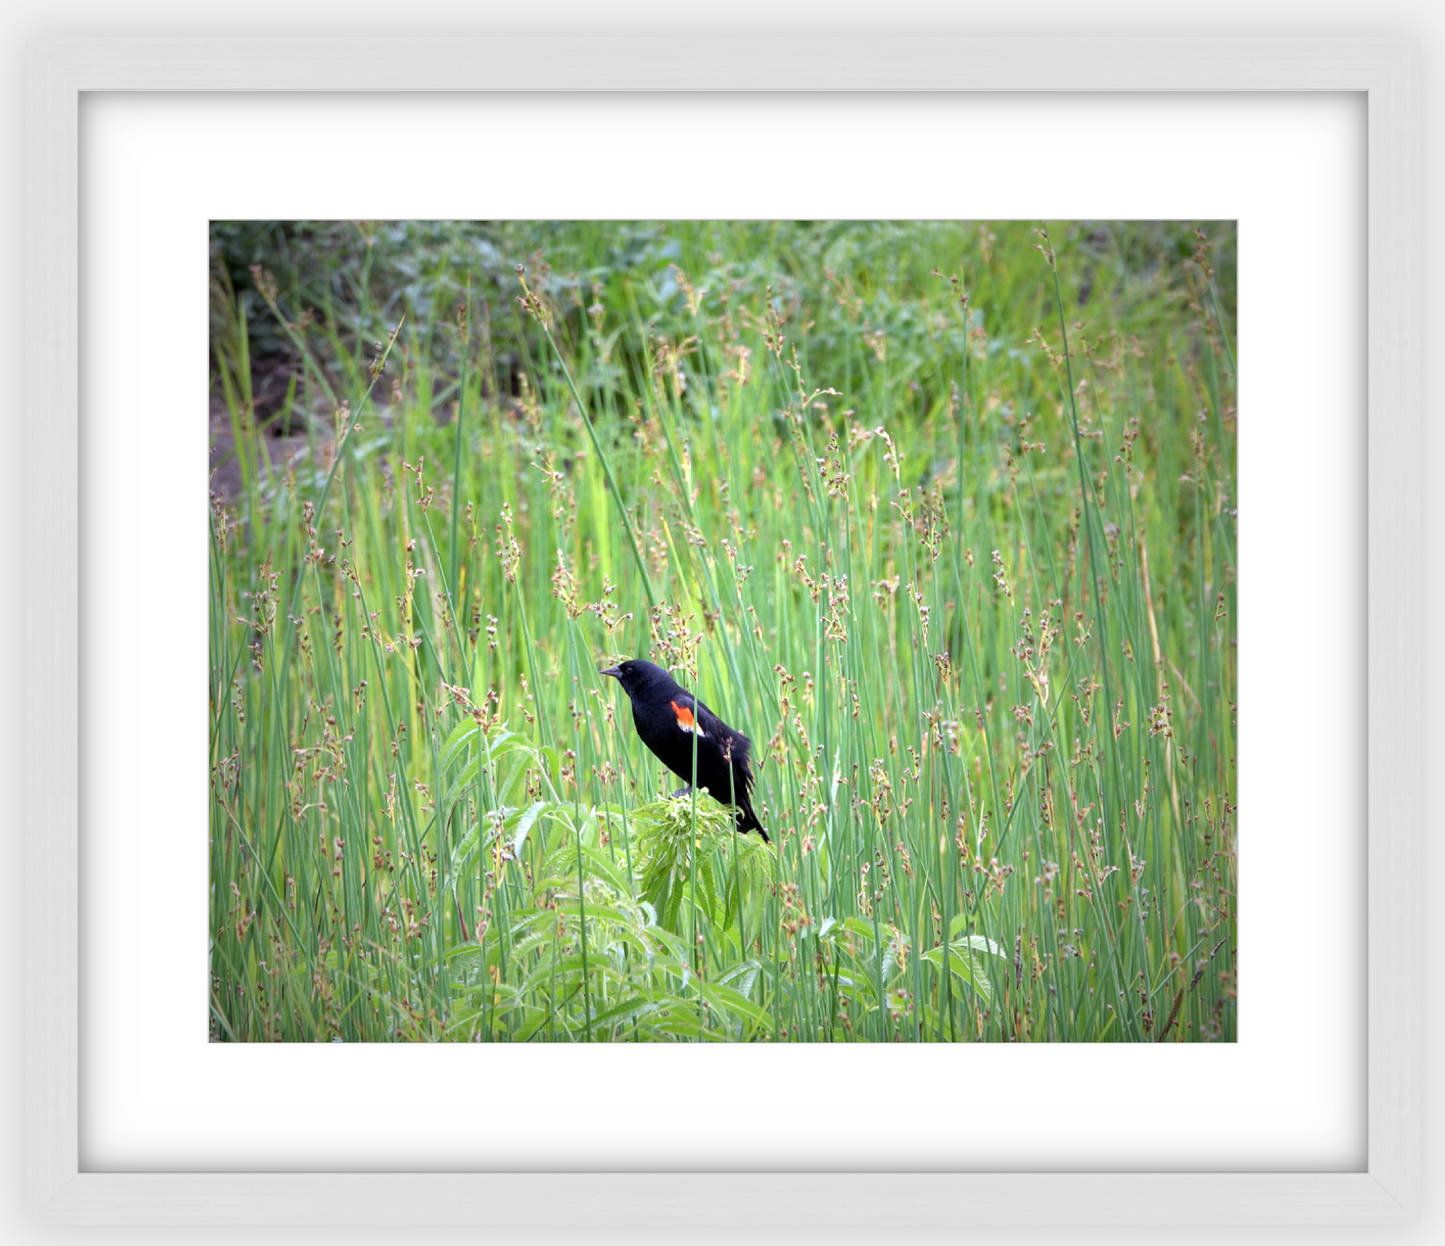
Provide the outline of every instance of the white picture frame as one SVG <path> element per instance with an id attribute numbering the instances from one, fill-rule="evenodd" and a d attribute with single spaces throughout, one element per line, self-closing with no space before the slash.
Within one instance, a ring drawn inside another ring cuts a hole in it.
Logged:
<path id="1" fill-rule="evenodd" d="M 69 39 L 32 42 L 27 63 L 26 476 L 24 825 L 27 1199 L 33 1218 L 60 1223 L 625 1225 L 750 1225 L 1402 1223 L 1415 1219 L 1420 1202 L 1421 982 L 1421 477 L 1420 76 L 1414 44 L 1390 39 L 533 39 Z M 373 90 L 1343 91 L 1364 93 L 1368 112 L 1368 1151 L 1362 1172 L 1034 1173 L 105 1173 L 80 1170 L 78 895 L 80 758 L 77 744 L 79 567 L 78 130 L 81 93 L 111 90 L 350 91 L 360 81 Z"/>

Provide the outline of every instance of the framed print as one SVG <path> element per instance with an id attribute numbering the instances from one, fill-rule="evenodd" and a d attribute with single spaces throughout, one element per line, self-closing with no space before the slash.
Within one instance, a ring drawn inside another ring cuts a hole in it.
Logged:
<path id="1" fill-rule="evenodd" d="M 30 1194 L 50 1221 L 695 1223 L 1041 1222 L 1388 1222 L 1412 1218 L 1418 1197 L 1419 487 L 1418 83 L 1413 48 L 1394 41 L 831 41 L 824 61 L 785 41 L 41 41 L 30 56 L 31 421 L 27 817 Z M 1140 1097 L 1181 1086 L 1178 1111 L 1139 1118 Z M 210 528 L 192 513 L 209 470 Z M 1324 965 L 1301 942 L 1344 947 Z"/>

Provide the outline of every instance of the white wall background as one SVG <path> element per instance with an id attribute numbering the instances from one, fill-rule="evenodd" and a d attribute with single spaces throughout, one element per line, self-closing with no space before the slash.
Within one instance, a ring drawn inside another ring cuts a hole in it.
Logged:
<path id="1" fill-rule="evenodd" d="M 0 419 L 10 423 L 0 434 L 0 528 L 17 534 L 20 464 L 15 449 L 22 412 L 20 343 L 23 337 L 21 222 L 22 64 L 24 40 L 38 35 L 79 34 L 589 34 L 717 33 L 722 34 L 1118 34 L 1399 35 L 1420 38 L 1425 72 L 1426 198 L 1425 289 L 1445 288 L 1445 262 L 1430 233 L 1442 210 L 1440 159 L 1445 138 L 1440 90 L 1445 61 L 1445 5 L 1415 0 L 1217 0 L 1212 4 L 1166 0 L 1039 0 L 1022 7 L 937 0 L 896 0 L 885 8 L 855 0 L 708 0 L 680 6 L 676 0 L 555 0 L 534 10 L 513 4 L 416 1 L 403 7 L 371 0 L 258 0 L 206 10 L 173 0 L 118 5 L 97 0 L 13 0 L 0 14 L 0 66 L 5 124 L 0 127 L 0 235 Z M 201 1242 L 256 1239 L 256 1231 L 179 1229 L 44 1229 L 24 1224 L 20 1193 L 21 1135 L 19 965 L 12 959 L 0 986 L 0 1070 L 0 1228 L 8 1241 Z M 1425 1242 L 1445 1232 L 1445 1173 L 1438 1141 L 1445 1110 L 1436 1069 L 1427 1062 L 1426 1202 L 1423 1223 L 1410 1230 L 1244 1231 L 1247 1241 Z M 0 652 L 17 655 L 16 541 L 0 540 Z M 1426 619 L 1439 619 L 1442 507 L 1428 497 Z M 22 942 L 19 882 L 12 869 L 0 879 L 0 946 L 13 959 Z M 16 742 L 23 727 L 12 708 L 0 727 L 0 808 L 14 812 Z M 268 1230 L 268 1241 L 411 1241 L 420 1235 L 392 1230 L 302 1231 Z M 1426 947 L 1425 1034 L 1439 1033 L 1442 978 L 1436 948 Z M 1160 1231 L 1073 1230 L 1067 1238 L 1082 1242 L 1156 1239 Z M 969 1235 L 971 1241 L 1059 1241 L 1059 1231 L 989 1231 Z M 1445 690 L 1445 667 L 1426 639 L 1426 705 Z M 862 1241 L 865 1235 L 835 1231 L 751 1236 L 760 1241 Z M 18 693 L 16 660 L 0 665 L 0 706 L 15 707 Z M 1427 464 L 1441 467 L 1445 441 L 1427 406 Z M 1438 816 L 1431 813 L 1426 836 L 1427 879 L 1439 873 Z M 570 1241 L 578 1234 L 502 1231 L 484 1240 Z M 1438 304 L 1426 300 L 1424 332 L 1427 344 L 1438 341 L 1443 323 Z M 472 1230 L 427 1230 L 429 1242 L 477 1241 L 484 1236 Z M 1439 764 L 1445 739 L 1434 724 L 1427 726 L 1426 765 Z M 17 861 L 21 826 L 10 816 L 3 859 Z M 1174 1242 L 1216 1240 L 1218 1230 L 1166 1230 Z M 959 1232 L 908 1233 L 913 1241 L 958 1240 Z M 735 1232 L 689 1233 L 691 1240 L 736 1240 Z M 630 1232 L 586 1235 L 595 1241 L 639 1240 Z M 876 1231 L 867 1232 L 868 1241 L 888 1241 Z"/>

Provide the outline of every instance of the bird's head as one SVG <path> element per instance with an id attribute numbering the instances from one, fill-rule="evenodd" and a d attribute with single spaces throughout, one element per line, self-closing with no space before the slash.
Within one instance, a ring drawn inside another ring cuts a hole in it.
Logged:
<path id="1" fill-rule="evenodd" d="M 669 674 L 662 667 L 642 659 L 629 659 L 603 669 L 598 673 L 616 678 L 630 698 L 650 699 L 651 694 L 669 695 L 679 687 Z"/>

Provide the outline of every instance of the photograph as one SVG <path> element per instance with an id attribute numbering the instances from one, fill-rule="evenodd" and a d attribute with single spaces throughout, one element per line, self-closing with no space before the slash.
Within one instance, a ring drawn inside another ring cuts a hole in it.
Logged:
<path id="1" fill-rule="evenodd" d="M 1237 1042 L 1237 223 L 1229 220 L 211 220 L 209 232 L 209 1035 L 211 1042 Z"/>

